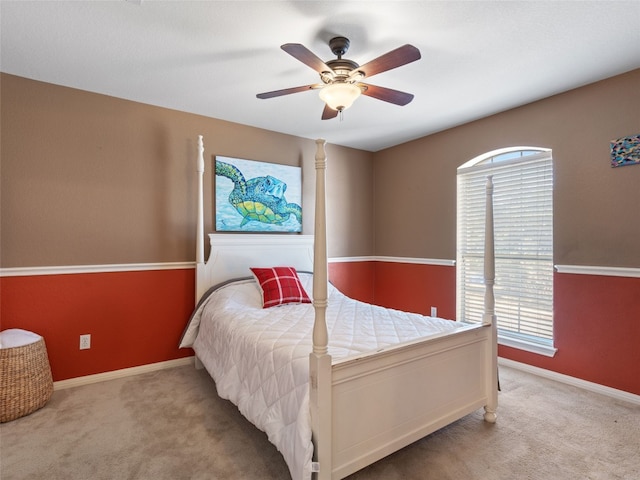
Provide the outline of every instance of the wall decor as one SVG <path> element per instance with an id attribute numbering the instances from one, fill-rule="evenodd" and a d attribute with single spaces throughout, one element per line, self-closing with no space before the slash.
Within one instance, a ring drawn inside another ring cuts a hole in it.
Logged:
<path id="1" fill-rule="evenodd" d="M 636 164 L 640 164 L 640 135 L 633 135 L 610 141 L 611 159 L 611 166 L 616 167 Z"/>
<path id="2" fill-rule="evenodd" d="M 220 156 L 215 157 L 215 220 L 217 231 L 277 232 L 302 232 L 302 213 L 301 202 L 302 198 L 301 167 L 296 167 L 264 162 Z"/>

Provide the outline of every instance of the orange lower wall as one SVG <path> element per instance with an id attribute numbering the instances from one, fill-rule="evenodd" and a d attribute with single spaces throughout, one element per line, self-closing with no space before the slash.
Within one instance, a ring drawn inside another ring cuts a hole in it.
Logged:
<path id="1" fill-rule="evenodd" d="M 330 281 L 347 296 L 365 302 L 422 314 L 430 315 L 432 305 L 436 307 L 439 317 L 455 319 L 455 269 L 451 267 L 417 264 L 366 261 L 362 262 L 350 262 L 330 263 L 328 269 Z"/>
<path id="2" fill-rule="evenodd" d="M 54 380 L 58 381 L 175 359 L 193 355 L 192 349 L 178 349 L 178 343 L 193 308 L 195 287 L 194 269 L 129 272 L 19 276 L 0 277 L 0 329 L 19 328 L 34 332 L 44 337 Z M 366 302 L 373 302 L 374 280 L 374 262 L 329 264 L 330 280 L 348 295 Z M 91 333 L 91 349 L 79 350 L 79 335 Z"/>
<path id="3" fill-rule="evenodd" d="M 330 282 L 346 295 L 352 298 L 368 303 L 374 303 L 375 279 L 376 262 L 366 261 L 363 262 L 340 262 L 328 264 L 328 273 Z"/>
<path id="4" fill-rule="evenodd" d="M 405 263 L 377 262 L 375 269 L 375 303 L 381 305 L 392 308 L 428 315 L 430 315 L 432 305 L 437 308 L 437 316 L 444 318 L 455 319 L 456 309 L 455 305 L 456 279 L 455 267 Z"/>
<path id="5" fill-rule="evenodd" d="M 430 316 L 431 307 L 435 305 L 439 317 L 455 319 L 455 268 L 444 266 L 389 262 L 359 261 L 353 262 L 330 263 L 328 268 L 330 281 L 345 294 L 357 300 L 418 313 Z"/>
<path id="6" fill-rule="evenodd" d="M 0 278 L 1 306 L 0 328 L 21 328 L 38 333 L 45 339 L 55 381 L 191 356 L 194 352 L 177 348 L 180 336 L 193 308 L 194 273 L 192 269 L 155 271 L 4 277 Z M 640 279 L 591 275 L 555 274 L 555 342 L 558 352 L 551 358 L 501 346 L 499 356 L 635 394 L 640 394 Z M 329 279 L 342 291 L 356 299 L 389 307 L 429 314 L 431 306 L 436 306 L 440 317 L 455 318 L 455 267 L 369 261 L 329 263 Z M 79 335 L 92 334 L 90 350 L 79 350 Z"/>
<path id="7" fill-rule="evenodd" d="M 178 342 L 194 305 L 194 270 L 187 269 L 153 271 L 0 277 L 1 305 L 1 329 L 18 328 L 32 331 L 44 337 L 55 382 L 61 380 L 186 357 L 194 353 L 189 349 L 178 350 Z M 79 351 L 79 338 L 80 334 L 91 334 L 91 349 Z"/>
<path id="8" fill-rule="evenodd" d="M 499 355 L 503 357 L 617 389 L 640 395 L 640 278 L 589 275 L 561 274 L 556 273 L 554 277 L 554 342 L 558 351 L 553 358 L 533 354 L 516 349 L 500 346 Z"/>
<path id="9" fill-rule="evenodd" d="M 554 279 L 554 333 L 557 352 L 553 358 L 499 345 L 499 356 L 616 389 L 640 395 L 640 278 L 566 274 L 556 273 Z M 373 291 L 367 295 L 375 299 L 374 303 L 389 307 L 429 314 L 431 305 L 438 307 L 438 316 L 455 319 L 455 267 L 399 263 L 375 262 L 371 273 L 371 264 L 367 267 L 370 275 L 375 275 Z M 348 277 L 350 268 L 358 272 L 362 267 L 356 263 L 341 265 L 341 275 Z"/>

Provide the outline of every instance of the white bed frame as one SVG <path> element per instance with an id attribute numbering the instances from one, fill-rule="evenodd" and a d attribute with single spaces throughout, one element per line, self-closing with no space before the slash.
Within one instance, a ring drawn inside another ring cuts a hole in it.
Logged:
<path id="1" fill-rule="evenodd" d="M 197 237 L 196 302 L 210 286 L 232 278 L 246 277 L 251 266 L 287 265 L 314 272 L 313 303 L 316 314 L 313 333 L 313 350 L 310 356 L 310 403 L 314 448 L 314 466 L 318 480 L 341 479 L 484 406 L 484 419 L 493 424 L 496 420 L 498 383 L 497 372 L 497 337 L 493 294 L 494 272 L 492 185 L 490 177 L 487 183 L 487 207 L 485 241 L 485 312 L 481 323 L 468 324 L 455 333 L 402 344 L 382 351 L 334 362 L 328 352 L 328 336 L 325 318 L 328 274 L 327 265 L 325 194 L 326 157 L 324 139 L 317 140 L 316 175 L 315 235 L 209 234 L 211 250 L 208 262 L 204 261 L 203 179 L 204 169 L 204 147 L 200 135 L 198 163 L 199 193 Z"/>

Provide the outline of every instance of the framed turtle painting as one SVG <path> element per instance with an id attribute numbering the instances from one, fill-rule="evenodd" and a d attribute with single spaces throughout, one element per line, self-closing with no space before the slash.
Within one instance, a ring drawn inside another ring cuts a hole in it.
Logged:
<path id="1" fill-rule="evenodd" d="M 302 227 L 302 186 L 301 167 L 290 166 L 221 156 L 215 156 L 215 222 L 217 231 L 252 232 L 302 232 Z"/>

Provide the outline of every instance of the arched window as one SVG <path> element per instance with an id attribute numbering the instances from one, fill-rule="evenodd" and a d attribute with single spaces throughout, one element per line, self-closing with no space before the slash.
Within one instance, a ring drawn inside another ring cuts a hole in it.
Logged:
<path id="1" fill-rule="evenodd" d="M 494 218 L 496 271 L 495 290 L 499 343 L 551 356 L 556 352 L 553 346 L 553 166 L 551 150 L 537 147 L 515 147 L 493 151 L 475 158 L 458 168 L 457 181 L 457 318 L 479 322 L 482 317 L 484 287 L 483 278 L 484 205 L 486 177 L 492 174 L 494 186 Z"/>

